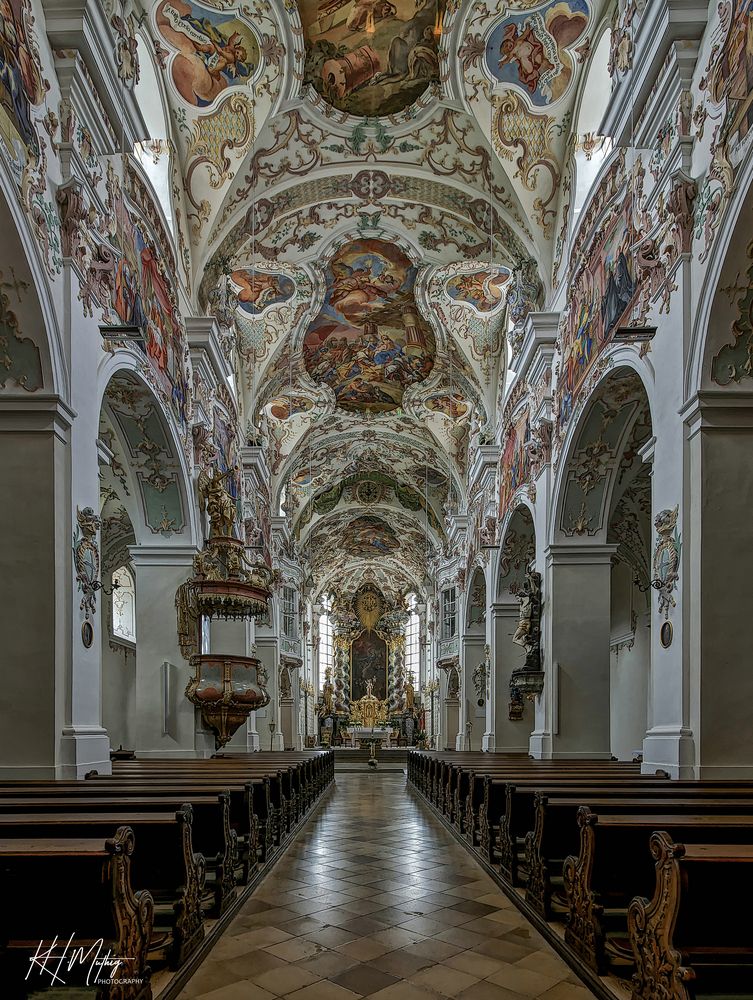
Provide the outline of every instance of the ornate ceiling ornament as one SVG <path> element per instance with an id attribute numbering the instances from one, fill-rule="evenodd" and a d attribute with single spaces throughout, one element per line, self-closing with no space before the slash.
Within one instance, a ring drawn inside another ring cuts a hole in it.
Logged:
<path id="1" fill-rule="evenodd" d="M 380 592 L 374 585 L 365 584 L 357 593 L 354 599 L 354 608 L 362 627 L 368 631 L 373 631 L 385 611 L 383 598 Z"/>

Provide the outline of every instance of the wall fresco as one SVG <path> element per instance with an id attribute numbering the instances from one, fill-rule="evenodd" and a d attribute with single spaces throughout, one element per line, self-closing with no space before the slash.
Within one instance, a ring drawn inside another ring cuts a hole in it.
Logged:
<path id="1" fill-rule="evenodd" d="M 338 251 L 327 269 L 325 298 L 321 311 L 309 328 L 304 341 L 305 368 L 315 381 L 327 384 L 334 390 L 338 406 L 346 410 L 382 412 L 401 406 L 404 391 L 412 384 L 423 381 L 433 369 L 435 346 L 433 334 L 420 313 L 414 295 L 416 269 L 398 247 L 380 240 L 359 240 L 348 244 Z"/>
<path id="2" fill-rule="evenodd" d="M 529 479 L 530 467 L 527 445 L 531 438 L 529 412 L 527 406 L 515 419 L 509 427 L 503 442 L 500 471 L 499 515 L 500 521 L 507 512 L 517 489 Z"/>
<path id="3" fill-rule="evenodd" d="M 109 199 L 113 214 L 114 238 L 119 245 L 112 290 L 111 306 L 119 322 L 139 327 L 145 336 L 136 342 L 149 360 L 160 387 L 170 402 L 181 427 L 185 430 L 188 420 L 189 390 L 186 371 L 186 341 L 178 310 L 175 287 L 165 265 L 165 257 L 147 231 L 145 224 L 127 205 L 119 180 L 112 172 L 108 176 Z"/>
<path id="4" fill-rule="evenodd" d="M 10 149 L 14 149 L 19 142 L 27 151 L 37 155 L 39 151 L 39 141 L 32 117 L 32 109 L 43 101 L 46 89 L 45 83 L 41 74 L 35 45 L 30 30 L 31 9 L 29 0 L 4 0 L 0 6 L 0 134 Z"/>
<path id="5" fill-rule="evenodd" d="M 573 277 L 569 295 L 569 306 L 562 333 L 562 372 L 559 384 L 559 423 L 561 427 L 569 420 L 576 397 L 594 361 L 613 338 L 617 329 L 627 322 L 639 291 L 634 256 L 631 249 L 638 237 L 630 218 L 631 199 L 628 192 L 607 224 L 596 233 L 584 263 Z"/>

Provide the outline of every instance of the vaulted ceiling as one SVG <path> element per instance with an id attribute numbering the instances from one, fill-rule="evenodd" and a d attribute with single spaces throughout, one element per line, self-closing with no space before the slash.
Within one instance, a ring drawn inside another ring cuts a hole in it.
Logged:
<path id="1" fill-rule="evenodd" d="M 197 308 L 213 312 L 237 338 L 246 419 L 269 443 L 275 507 L 282 503 L 319 591 L 377 579 L 392 591 L 422 590 L 428 560 L 445 544 L 444 512 L 465 502 L 469 440 L 481 430 L 493 434 L 499 394 L 504 388 L 509 293 L 528 296 L 528 308 L 542 305 L 549 290 L 561 179 L 578 79 L 603 8 L 601 0 L 524 0 L 495 4 L 454 0 L 157 0 L 145 25 L 152 39 L 178 147 L 172 179 L 184 206 L 175 219 L 183 238 L 184 283 Z"/>

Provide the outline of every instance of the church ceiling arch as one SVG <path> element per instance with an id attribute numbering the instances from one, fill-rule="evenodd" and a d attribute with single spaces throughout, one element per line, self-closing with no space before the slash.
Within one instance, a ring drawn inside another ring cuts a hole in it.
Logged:
<path id="1" fill-rule="evenodd" d="M 102 464 L 100 479 L 102 493 L 106 501 L 124 507 L 141 540 L 159 536 L 166 538 L 184 533 L 187 525 L 182 467 L 174 448 L 158 403 L 146 386 L 130 372 L 120 372 L 111 378 L 106 389 L 100 416 L 99 437 L 106 450 L 108 460 Z"/>
<path id="2" fill-rule="evenodd" d="M 389 519 L 380 511 L 366 512 L 350 509 L 336 512 L 318 522 L 303 546 L 316 581 L 337 578 L 350 582 L 352 571 L 355 567 L 397 571 L 417 584 L 422 581 L 426 570 L 427 555 L 431 555 L 433 548 L 420 523 L 403 513 L 390 510 Z"/>
<path id="3" fill-rule="evenodd" d="M 447 493 L 448 477 L 452 477 L 454 494 L 462 495 L 461 479 L 452 462 L 434 440 L 428 427 L 404 418 L 392 422 L 393 428 L 402 427 L 402 432 L 395 429 L 386 432 L 378 426 L 373 429 L 354 422 L 339 432 L 311 438 L 310 447 L 301 444 L 290 457 L 278 478 L 279 490 L 289 483 L 291 498 L 297 509 L 308 499 L 308 491 L 330 488 L 348 476 L 374 472 L 396 478 L 399 482 L 422 492 Z"/>
<path id="4" fill-rule="evenodd" d="M 304 544 L 309 533 L 314 530 L 319 521 L 335 511 L 347 508 L 362 509 L 367 513 L 378 513 L 390 522 L 395 514 L 399 516 L 406 513 L 423 526 L 424 531 L 438 544 L 442 544 L 445 537 L 444 527 L 437 516 L 431 502 L 437 498 L 429 495 L 427 483 L 423 492 L 414 485 L 377 471 L 370 470 L 345 477 L 337 482 L 310 495 L 301 508 L 294 529 L 295 536 Z"/>
<path id="5" fill-rule="evenodd" d="M 268 119 L 250 150 L 244 168 L 237 172 L 238 182 L 231 186 L 209 235 L 209 246 L 216 247 L 234 227 L 248 219 L 251 204 L 266 201 L 305 178 L 332 176 L 342 178 L 349 165 L 356 176 L 377 163 L 379 171 L 404 177 L 422 177 L 463 191 L 469 201 L 490 201 L 508 229 L 526 249 L 527 257 L 536 252 L 540 239 L 529 225 L 528 213 L 512 188 L 503 167 L 490 149 L 487 129 L 470 114 L 453 107 L 437 107 L 427 120 L 386 126 L 370 120 L 344 126 L 329 119 L 314 120 L 310 109 L 302 106 L 287 109 Z"/>

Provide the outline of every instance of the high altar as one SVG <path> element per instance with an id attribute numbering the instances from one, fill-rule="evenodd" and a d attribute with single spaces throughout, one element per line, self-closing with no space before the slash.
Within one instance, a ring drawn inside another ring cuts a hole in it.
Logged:
<path id="1" fill-rule="evenodd" d="M 381 742 L 382 746 L 389 747 L 392 731 L 388 724 L 388 700 L 380 701 L 373 693 L 373 684 L 371 680 L 367 680 L 366 685 L 367 693 L 358 701 L 351 703 L 350 716 L 351 720 L 348 732 L 353 746 L 357 746 L 360 740 L 372 740 Z"/>

